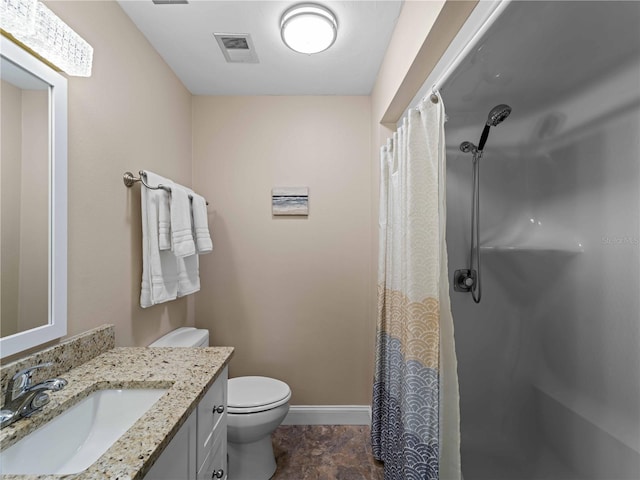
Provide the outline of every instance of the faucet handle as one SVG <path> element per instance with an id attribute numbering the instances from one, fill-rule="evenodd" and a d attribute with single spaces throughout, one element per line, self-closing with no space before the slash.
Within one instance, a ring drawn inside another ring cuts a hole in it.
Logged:
<path id="1" fill-rule="evenodd" d="M 26 389 L 31 386 L 32 376 L 33 372 L 38 369 L 43 368 L 47 368 L 52 366 L 54 362 L 46 362 L 41 364 L 29 367 L 18 372 L 14 375 L 9 383 L 7 390 L 7 399 L 13 399 L 13 395 L 16 390 L 22 392 Z"/>
<path id="2" fill-rule="evenodd" d="M 31 381 L 32 373 L 36 370 L 42 368 L 47 368 L 52 366 L 54 362 L 46 362 L 41 364 L 26 368 L 16 373 L 12 378 L 13 381 L 20 379 L 21 377 L 25 379 L 29 382 Z"/>

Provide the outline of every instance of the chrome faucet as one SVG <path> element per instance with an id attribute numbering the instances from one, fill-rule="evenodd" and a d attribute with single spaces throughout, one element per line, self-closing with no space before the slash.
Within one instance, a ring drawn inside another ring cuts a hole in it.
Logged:
<path id="1" fill-rule="evenodd" d="M 0 414 L 0 429 L 10 425 L 21 418 L 29 417 L 38 412 L 50 401 L 49 395 L 45 391 L 58 391 L 64 388 L 68 383 L 65 379 L 59 378 L 55 378 L 49 379 L 37 384 L 32 385 L 32 375 L 35 370 L 52 366 L 53 362 L 48 362 L 22 370 L 15 374 L 9 382 L 5 395 L 5 401 Z"/>

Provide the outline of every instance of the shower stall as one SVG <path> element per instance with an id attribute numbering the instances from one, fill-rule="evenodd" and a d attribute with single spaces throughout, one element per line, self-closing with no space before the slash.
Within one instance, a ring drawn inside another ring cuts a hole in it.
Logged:
<path id="1" fill-rule="evenodd" d="M 638 480 L 640 476 L 640 35 L 640 2 L 593 1 L 516 1 L 507 5 L 440 88 L 447 114 L 447 242 L 461 400 L 462 469 L 465 480 Z M 479 255 L 482 272 L 482 300 L 477 304 L 470 293 L 453 291 L 454 271 L 470 265 L 470 231 L 473 194 L 472 155 L 459 150 L 463 141 L 477 142 L 487 121 L 487 112 L 500 103 L 512 107 L 511 116 L 493 130 L 480 159 L 481 173 L 478 179 L 480 203 Z"/>

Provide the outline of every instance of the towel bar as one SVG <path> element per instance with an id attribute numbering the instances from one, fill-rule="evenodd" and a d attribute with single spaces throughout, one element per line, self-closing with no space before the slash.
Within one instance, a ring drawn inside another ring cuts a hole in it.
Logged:
<path id="1" fill-rule="evenodd" d="M 172 187 L 160 184 L 156 186 L 152 186 L 146 183 L 144 179 L 146 173 L 142 170 L 138 172 L 140 176 L 137 179 L 133 174 L 133 173 L 128 171 L 123 174 L 123 181 L 126 187 L 130 188 L 137 182 L 141 182 L 146 188 L 154 190 L 162 189 L 170 193 L 171 193 L 171 188 Z M 209 205 L 209 202 L 205 200 L 207 205 Z M 188 196 L 192 199 L 191 195 Z"/>

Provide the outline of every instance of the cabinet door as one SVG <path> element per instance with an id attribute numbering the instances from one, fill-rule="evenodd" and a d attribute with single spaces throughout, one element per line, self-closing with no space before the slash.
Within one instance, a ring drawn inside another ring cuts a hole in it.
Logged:
<path id="1" fill-rule="evenodd" d="M 218 479 L 227 480 L 227 448 L 226 425 L 221 425 L 215 428 L 216 433 L 213 445 L 199 472 L 198 473 L 197 480 L 214 480 Z"/>
<path id="2" fill-rule="evenodd" d="M 143 480 L 195 480 L 197 471 L 196 466 L 196 441 L 197 415 L 195 410 L 176 434 L 147 474 Z"/>
<path id="3" fill-rule="evenodd" d="M 219 434 L 220 434 L 221 426 L 226 425 L 227 391 L 228 370 L 226 366 L 219 376 L 200 402 L 197 409 L 198 415 L 197 446 L 197 464 L 200 469 L 208 457 Z M 224 432 L 226 441 L 226 426 Z"/>

